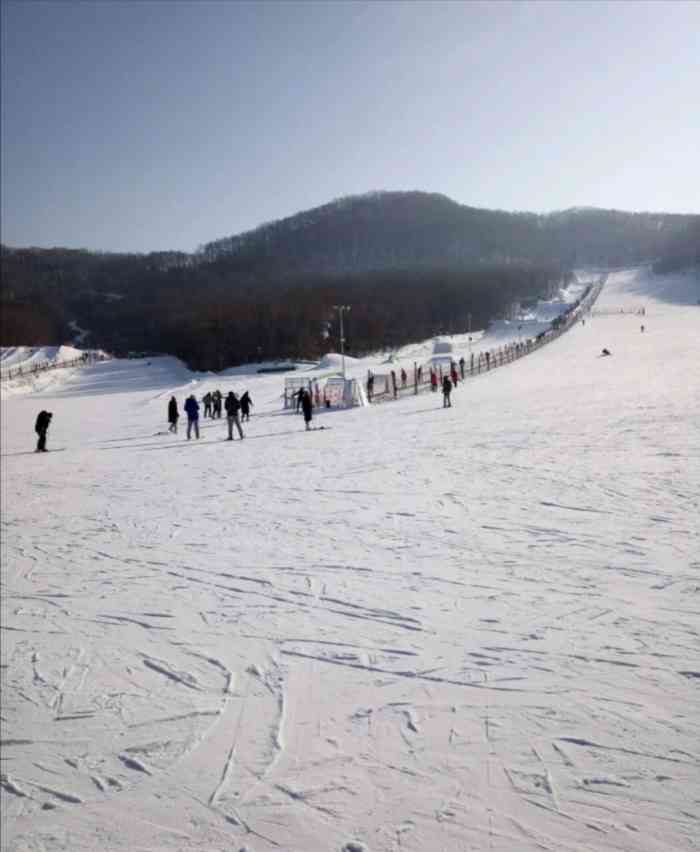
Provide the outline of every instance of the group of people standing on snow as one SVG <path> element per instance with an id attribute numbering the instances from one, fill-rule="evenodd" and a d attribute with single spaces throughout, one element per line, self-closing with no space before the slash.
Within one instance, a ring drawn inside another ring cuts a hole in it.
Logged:
<path id="1" fill-rule="evenodd" d="M 228 429 L 228 440 L 233 440 L 233 431 L 235 426 L 241 440 L 245 438 L 240 421 L 248 421 L 250 417 L 250 410 L 253 405 L 252 400 L 247 390 L 240 398 L 231 390 L 224 400 L 222 393 L 218 390 L 212 393 L 208 392 L 202 399 L 204 406 L 204 417 L 221 417 L 222 404 L 226 414 Z M 191 439 L 193 431 L 197 440 L 200 436 L 199 425 L 200 404 L 192 393 L 185 401 L 183 408 L 187 417 L 187 440 Z M 177 434 L 179 415 L 176 397 L 172 396 L 168 405 L 168 412 L 169 432 Z"/>

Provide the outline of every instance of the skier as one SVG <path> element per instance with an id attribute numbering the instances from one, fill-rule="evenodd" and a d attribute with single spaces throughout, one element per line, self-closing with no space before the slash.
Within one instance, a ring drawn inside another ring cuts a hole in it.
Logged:
<path id="1" fill-rule="evenodd" d="M 401 382 L 402 388 L 405 388 L 407 384 L 407 375 L 406 371 L 403 367 L 401 370 Z"/>
<path id="2" fill-rule="evenodd" d="M 442 387 L 443 397 L 443 407 L 451 407 L 451 399 L 450 399 L 452 388 L 452 383 L 448 374 L 443 377 Z"/>
<path id="3" fill-rule="evenodd" d="M 393 392 L 393 396 L 395 400 L 397 397 L 397 381 L 396 372 L 393 370 L 391 370 L 391 377 Z"/>
<path id="4" fill-rule="evenodd" d="M 642 334 L 645 330 L 645 327 L 642 323 L 641 328 L 641 329 Z"/>
<path id="5" fill-rule="evenodd" d="M 302 386 L 299 390 L 295 395 L 296 399 L 296 413 L 298 413 L 302 405 L 305 392 L 305 388 Z"/>
<path id="6" fill-rule="evenodd" d="M 612 354 L 607 348 L 603 348 L 601 352 L 601 357 L 608 356 L 609 356 Z"/>
<path id="7" fill-rule="evenodd" d="M 463 356 L 459 359 L 459 364 L 461 376 L 462 380 L 464 380 L 465 372 L 465 360 Z"/>
<path id="8" fill-rule="evenodd" d="M 200 437 L 199 430 L 199 405 L 194 395 L 190 395 L 185 402 L 184 407 L 188 417 L 187 434 L 187 440 L 191 440 L 191 432 L 193 428 L 197 439 Z"/>
<path id="9" fill-rule="evenodd" d="M 433 392 L 437 392 L 438 388 L 438 381 L 437 372 L 431 367 L 430 374 L 430 378 L 431 388 Z"/>
<path id="10" fill-rule="evenodd" d="M 310 392 L 302 388 L 302 394 L 301 405 L 305 423 L 306 430 L 309 431 L 311 428 L 310 424 L 312 419 L 312 400 Z"/>
<path id="11" fill-rule="evenodd" d="M 241 427 L 238 414 L 241 404 L 235 393 L 231 390 L 227 396 L 225 402 L 225 406 L 227 414 L 228 432 L 228 440 L 233 440 L 233 428 L 235 424 L 241 440 L 245 437 Z"/>
<path id="12" fill-rule="evenodd" d="M 374 378 L 373 374 L 369 373 L 367 381 L 367 394 L 368 400 L 371 404 L 373 398 Z"/>
<path id="13" fill-rule="evenodd" d="M 168 409 L 169 432 L 177 434 L 177 425 L 179 417 L 176 398 L 172 396 L 169 402 Z"/>
<path id="14" fill-rule="evenodd" d="M 204 404 L 204 412 L 203 416 L 206 418 L 207 416 L 212 417 L 212 395 L 209 391 L 203 396 L 202 401 Z"/>
<path id="15" fill-rule="evenodd" d="M 453 386 L 456 388 L 458 384 L 458 376 L 456 364 L 452 361 L 450 373 Z"/>
<path id="16" fill-rule="evenodd" d="M 252 398 L 251 400 L 250 396 L 246 390 L 240 399 L 241 414 L 242 412 L 241 421 L 249 421 L 250 415 L 250 408 L 253 407 Z"/>
<path id="17" fill-rule="evenodd" d="M 213 407 L 212 417 L 218 418 L 222 418 L 222 403 L 223 399 L 221 391 L 217 389 L 212 395 L 212 409 Z"/>
<path id="18" fill-rule="evenodd" d="M 47 432 L 51 422 L 52 417 L 52 413 L 42 410 L 37 417 L 35 425 L 35 431 L 38 436 L 38 440 L 36 452 L 46 452 L 46 444 Z"/>

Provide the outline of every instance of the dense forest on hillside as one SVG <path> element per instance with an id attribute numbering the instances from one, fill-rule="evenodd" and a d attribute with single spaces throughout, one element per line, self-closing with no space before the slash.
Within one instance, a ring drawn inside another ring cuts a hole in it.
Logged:
<path id="1" fill-rule="evenodd" d="M 19 280 L 19 267 L 25 275 L 22 284 L 3 293 L 7 308 L 2 315 L 2 345 L 33 344 L 70 337 L 70 320 L 91 332 L 90 343 L 121 355 L 133 350 L 166 352 L 179 356 L 194 368 L 221 369 L 232 364 L 266 359 L 315 356 L 340 347 L 334 304 L 352 305 L 345 327 L 348 351 L 359 353 L 398 345 L 445 331 L 465 330 L 470 320 L 475 328 L 509 311 L 513 303 L 550 295 L 562 280 L 563 272 L 559 264 L 520 266 L 493 265 L 464 269 L 385 270 L 343 275 L 318 274 L 280 280 L 274 276 L 259 279 L 253 286 L 231 276 L 228 263 L 216 261 L 183 264 L 179 257 L 172 263 L 150 262 L 136 256 L 104 255 L 94 269 L 95 255 L 85 257 L 86 277 L 74 286 L 76 257 L 51 250 L 23 250 L 5 252 L 2 264 L 10 279 Z"/>
<path id="2" fill-rule="evenodd" d="M 74 324 L 91 332 L 88 343 L 121 354 L 135 350 L 173 353 L 197 368 L 220 369 L 236 363 L 272 358 L 313 357 L 339 346 L 333 304 L 352 305 L 345 332 L 350 353 L 399 345 L 445 331 L 466 330 L 470 317 L 474 328 L 508 312 L 514 301 L 524 302 L 551 294 L 576 265 L 603 266 L 655 261 L 660 269 L 678 268 L 698 260 L 700 217 L 576 210 L 543 216 L 468 208 L 442 196 L 423 193 L 380 193 L 337 201 L 246 233 L 207 244 L 195 253 L 107 254 L 81 250 L 2 247 L 2 312 L 0 331 L 2 346 L 69 341 L 75 334 Z"/>

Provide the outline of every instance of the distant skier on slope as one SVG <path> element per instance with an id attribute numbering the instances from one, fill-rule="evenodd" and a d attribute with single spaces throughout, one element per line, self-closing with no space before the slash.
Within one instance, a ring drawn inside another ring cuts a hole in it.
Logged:
<path id="1" fill-rule="evenodd" d="M 226 410 L 228 427 L 228 436 L 227 440 L 233 440 L 233 427 L 236 427 L 241 440 L 245 437 L 240 424 L 238 413 L 241 407 L 240 402 L 235 393 L 231 390 L 227 396 L 224 405 Z"/>
<path id="2" fill-rule="evenodd" d="M 451 399 L 452 383 L 448 374 L 443 377 L 442 385 L 443 399 L 443 408 L 451 407 Z"/>
<path id="3" fill-rule="evenodd" d="M 603 348 L 601 352 L 601 357 L 610 356 L 611 356 L 612 353 L 606 348 Z"/>
<path id="4" fill-rule="evenodd" d="M 179 417 L 176 398 L 172 396 L 168 405 L 168 412 L 169 432 L 177 434 L 177 425 Z"/>
<path id="5" fill-rule="evenodd" d="M 204 412 L 203 416 L 206 418 L 208 416 L 212 417 L 212 395 L 209 391 L 203 396 L 202 401 L 204 404 Z"/>
<path id="6" fill-rule="evenodd" d="M 37 433 L 38 437 L 36 452 L 46 452 L 46 446 L 47 432 L 51 422 L 52 417 L 52 413 L 42 410 L 37 417 L 35 425 L 35 432 Z"/>
<path id="7" fill-rule="evenodd" d="M 311 429 L 310 424 L 312 420 L 312 408 L 313 408 L 311 395 L 308 390 L 304 389 L 301 401 L 301 405 L 305 423 L 305 426 L 307 431 Z"/>
<path id="8" fill-rule="evenodd" d="M 188 417 L 187 434 L 187 440 L 191 440 L 191 434 L 193 428 L 197 439 L 200 437 L 199 430 L 199 405 L 194 395 L 190 395 L 185 402 L 184 407 Z"/>
<path id="9" fill-rule="evenodd" d="M 222 414 L 222 407 L 223 397 L 221 391 L 217 389 L 213 392 L 212 397 L 212 418 L 221 418 Z"/>
<path id="10" fill-rule="evenodd" d="M 250 410 L 253 406 L 253 403 L 248 391 L 246 390 L 240 399 L 241 413 L 242 413 L 241 420 L 244 421 L 249 421 L 250 415 Z"/>

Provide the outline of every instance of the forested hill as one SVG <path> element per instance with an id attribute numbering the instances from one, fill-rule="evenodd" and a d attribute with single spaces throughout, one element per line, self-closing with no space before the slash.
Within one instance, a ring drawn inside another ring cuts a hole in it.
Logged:
<path id="1" fill-rule="evenodd" d="M 462 205 L 442 195 L 419 192 L 382 192 L 345 198 L 260 227 L 245 233 L 210 242 L 198 250 L 206 260 L 229 259 L 270 269 L 282 264 L 287 272 L 316 271 L 343 273 L 388 268 L 445 265 L 456 266 L 480 263 L 560 262 L 569 265 L 598 265 L 619 266 L 660 257 L 670 241 L 685 233 L 700 216 L 646 213 L 579 208 L 544 215 L 480 209 Z"/>
<path id="2" fill-rule="evenodd" d="M 247 361 L 280 357 L 313 357 L 338 346 L 333 304 L 352 304 L 347 334 L 349 350 L 360 353 L 386 346 L 394 346 L 449 330 L 465 330 L 469 316 L 475 328 L 509 312 L 512 304 L 547 296 L 579 266 L 616 266 L 653 261 L 668 269 L 700 262 L 700 217 L 581 209 L 545 215 L 484 210 L 463 206 L 441 195 L 416 192 L 383 192 L 343 199 L 258 228 L 250 232 L 209 243 L 194 253 L 109 254 L 70 249 L 2 248 L 2 294 L 0 334 L 1 345 L 64 343 L 74 337 L 76 325 L 91 332 L 85 343 L 122 354 L 133 349 L 175 353 L 193 367 L 216 369 Z"/>

